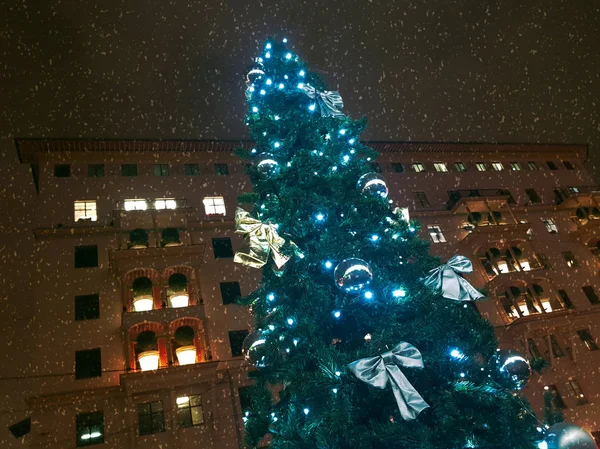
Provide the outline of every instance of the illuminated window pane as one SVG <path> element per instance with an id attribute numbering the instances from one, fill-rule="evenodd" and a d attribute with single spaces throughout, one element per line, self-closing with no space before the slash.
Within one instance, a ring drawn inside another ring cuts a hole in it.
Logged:
<path id="1" fill-rule="evenodd" d="M 159 210 L 168 209 L 176 209 L 177 205 L 175 199 L 161 198 L 155 200 L 155 209 Z"/>
<path id="2" fill-rule="evenodd" d="M 435 162 L 434 165 L 435 170 L 438 172 L 448 172 L 447 166 L 445 163 L 439 162 Z"/>
<path id="3" fill-rule="evenodd" d="M 129 199 L 124 201 L 124 208 L 126 211 L 139 210 L 146 210 L 147 208 L 147 203 L 145 199 Z"/>
<path id="4" fill-rule="evenodd" d="M 74 217 L 75 221 L 97 221 L 97 217 L 96 200 L 81 200 L 74 202 Z"/>
<path id="5" fill-rule="evenodd" d="M 225 205 L 223 197 L 204 197 L 203 202 L 205 209 L 205 213 L 208 215 L 226 215 L 226 210 Z"/>
<path id="6" fill-rule="evenodd" d="M 429 233 L 433 243 L 445 243 L 446 241 L 445 237 L 442 232 L 440 227 L 436 225 L 429 225 L 428 228 Z"/>
<path id="7" fill-rule="evenodd" d="M 504 167 L 502 163 L 498 162 L 493 162 L 492 164 L 492 168 L 496 171 L 500 171 L 504 170 Z"/>
<path id="8" fill-rule="evenodd" d="M 414 163 L 413 166 L 413 170 L 416 172 L 421 172 L 425 171 L 425 168 L 423 164 L 421 163 Z"/>

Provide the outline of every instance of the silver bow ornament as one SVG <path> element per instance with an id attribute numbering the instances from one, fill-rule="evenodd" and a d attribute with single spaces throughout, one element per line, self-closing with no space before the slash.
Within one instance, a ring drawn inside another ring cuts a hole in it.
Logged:
<path id="1" fill-rule="evenodd" d="M 344 117 L 345 115 L 340 110 L 343 106 L 343 101 L 338 91 L 320 91 L 309 85 L 303 84 L 301 89 L 310 99 L 315 99 L 319 106 L 321 116 L 325 117 L 329 116 L 334 117 Z"/>
<path id="2" fill-rule="evenodd" d="M 473 269 L 472 263 L 467 257 L 459 255 L 455 255 L 444 264 L 437 268 L 431 270 L 430 273 L 424 280 L 425 285 L 437 291 L 441 291 L 443 297 L 449 299 L 461 301 L 465 301 L 481 299 L 485 296 L 478 291 L 466 280 L 460 275 L 464 273 L 471 273 Z"/>
<path id="3" fill-rule="evenodd" d="M 390 351 L 384 353 L 380 356 L 360 359 L 349 364 L 348 368 L 358 379 L 376 388 L 384 389 L 390 384 L 402 418 L 407 421 L 416 419 L 420 412 L 429 407 L 398 367 L 424 368 L 422 357 L 417 348 L 407 342 L 401 342 Z"/>

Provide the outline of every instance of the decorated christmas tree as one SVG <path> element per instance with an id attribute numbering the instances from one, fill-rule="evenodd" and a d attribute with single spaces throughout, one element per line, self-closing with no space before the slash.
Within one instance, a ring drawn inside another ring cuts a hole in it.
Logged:
<path id="1" fill-rule="evenodd" d="M 543 428 L 518 393 L 530 377 L 529 363 L 518 355 L 498 350 L 492 326 L 479 315 L 473 302 L 483 298 L 461 275 L 472 271 L 471 261 L 458 255 L 443 263 L 429 254 L 428 243 L 416 237 L 419 225 L 394 206 L 395 199 L 381 174 L 372 172 L 370 161 L 377 159 L 377 153 L 359 142 L 366 121 L 349 119 L 342 111 L 342 98 L 301 62 L 285 41 L 270 40 L 248 74 L 246 95 L 248 104 L 247 122 L 256 148 L 238 153 L 252 162 L 250 174 L 255 190 L 240 197 L 240 203 L 254 205 L 252 210 L 237 209 L 236 229 L 248 238 L 249 248 L 236 254 L 235 261 L 263 270 L 262 286 L 241 301 L 252 308 L 257 326 L 244 343 L 245 358 L 254 365 L 251 407 L 244 411 L 247 445 L 250 449 L 267 440 L 275 449 L 475 448 L 532 449 L 543 439 Z"/>

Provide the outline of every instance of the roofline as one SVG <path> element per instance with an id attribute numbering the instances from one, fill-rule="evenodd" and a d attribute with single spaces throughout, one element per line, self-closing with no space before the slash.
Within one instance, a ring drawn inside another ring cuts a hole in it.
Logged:
<path id="1" fill-rule="evenodd" d="M 99 138 L 95 139 L 75 138 L 22 138 L 16 137 L 14 141 L 20 163 L 35 163 L 39 153 L 77 152 L 231 152 L 237 147 L 251 148 L 253 141 L 242 139 L 221 139 L 217 140 L 187 139 L 113 139 Z M 362 143 L 384 153 L 410 152 L 415 153 L 450 153 L 457 152 L 480 153 L 521 151 L 526 149 L 544 153 L 551 153 L 559 151 L 574 153 L 583 160 L 587 160 L 589 156 L 589 146 L 585 144 L 552 143 L 476 142 L 431 142 L 409 141 L 363 141 Z"/>

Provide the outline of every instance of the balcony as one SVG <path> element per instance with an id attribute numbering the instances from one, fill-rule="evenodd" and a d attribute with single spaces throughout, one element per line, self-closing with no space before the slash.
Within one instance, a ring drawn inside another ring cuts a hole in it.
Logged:
<path id="1" fill-rule="evenodd" d="M 562 189 L 554 189 L 555 199 L 555 204 L 565 208 L 574 208 L 582 206 L 591 207 L 598 207 L 600 199 L 600 192 L 596 186 L 579 186 L 575 187 L 570 187 Z"/>
<path id="2" fill-rule="evenodd" d="M 477 212 L 484 213 L 489 213 L 509 204 L 516 204 L 508 190 L 504 189 L 474 189 L 472 190 L 458 190 L 448 192 L 449 198 L 446 204 L 446 209 L 454 213 Z"/>

